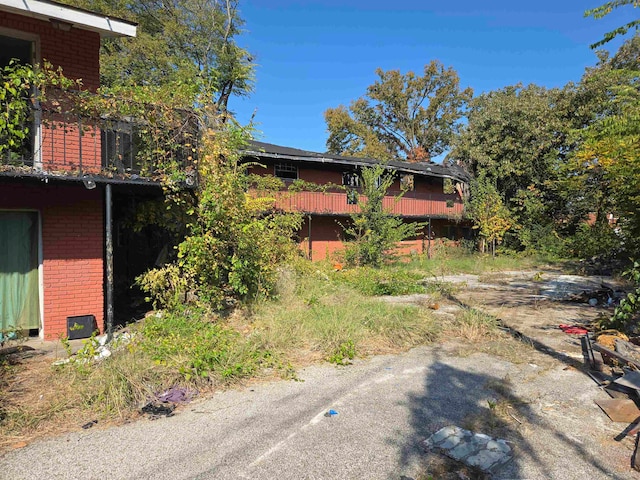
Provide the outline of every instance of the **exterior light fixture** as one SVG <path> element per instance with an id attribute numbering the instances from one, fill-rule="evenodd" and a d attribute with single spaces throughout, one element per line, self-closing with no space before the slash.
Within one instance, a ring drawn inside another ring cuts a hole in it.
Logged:
<path id="1" fill-rule="evenodd" d="M 58 19 L 50 18 L 49 21 L 53 28 L 60 31 L 67 32 L 71 31 L 73 24 L 68 22 L 63 21 Z"/>
<path id="2" fill-rule="evenodd" d="M 85 174 L 82 178 L 83 183 L 86 189 L 90 190 L 96 188 L 96 184 L 92 176 L 87 174 Z"/>

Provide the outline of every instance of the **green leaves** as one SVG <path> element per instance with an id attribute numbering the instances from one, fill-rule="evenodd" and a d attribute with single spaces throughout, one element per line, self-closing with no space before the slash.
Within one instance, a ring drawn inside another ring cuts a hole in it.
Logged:
<path id="1" fill-rule="evenodd" d="M 344 226 L 345 234 L 351 238 L 346 247 L 345 258 L 349 264 L 358 265 L 380 266 L 385 260 L 391 257 L 397 243 L 405 239 L 416 235 L 417 230 L 425 224 L 419 223 L 406 223 L 400 218 L 386 211 L 383 207 L 383 200 L 389 188 L 395 180 L 393 174 L 381 165 L 362 169 L 362 179 L 363 183 L 362 196 L 357 199 L 359 211 L 351 215 L 351 224 Z M 402 193 L 396 197 L 402 197 Z"/>
<path id="2" fill-rule="evenodd" d="M 595 19 L 600 19 L 610 14 L 615 9 L 629 5 L 635 8 L 640 7 L 640 2 L 637 0 L 613 0 L 593 9 L 585 11 L 584 16 L 587 17 L 592 17 Z M 626 34 L 630 29 L 638 29 L 640 25 L 640 20 L 635 19 L 609 32 L 607 32 L 601 40 L 591 45 L 591 48 L 596 48 L 605 44 L 612 40 L 617 36 Z"/>
<path id="3" fill-rule="evenodd" d="M 473 222 L 483 242 L 500 242 L 503 238 L 506 232 L 513 227 L 514 223 L 511 212 L 504 204 L 502 198 L 491 180 L 482 175 L 479 179 L 475 180 L 471 183 L 471 194 L 466 206 L 466 213 Z"/>
<path id="4" fill-rule="evenodd" d="M 240 301 L 273 295 L 280 264 L 298 251 L 292 239 L 301 226 L 302 216 L 297 213 L 290 213 L 274 210 L 271 196 L 282 186 L 282 182 L 260 182 L 261 193 L 267 197 L 253 198 L 247 194 L 246 189 L 256 177 L 245 174 L 239 163 L 239 152 L 245 141 L 246 132 L 228 124 L 225 128 L 205 132 L 199 157 L 200 182 L 191 222 L 186 237 L 178 246 L 178 261 L 162 270 L 169 272 L 174 268 L 179 270 L 182 284 L 176 284 L 186 292 L 193 293 L 200 304 L 216 310 L 232 307 Z M 157 295 L 159 300 L 176 298 L 155 287 L 148 273 L 141 281 L 148 291 Z M 172 285 L 156 273 L 161 285 Z M 165 303 L 165 306 L 174 307 L 178 305 Z"/>
<path id="5" fill-rule="evenodd" d="M 432 61 L 424 67 L 423 76 L 418 76 L 412 72 L 401 74 L 398 70 L 384 71 L 379 68 L 376 72 L 379 78 L 374 84 L 368 87 L 366 95 L 352 102 L 348 109 L 342 105 L 324 112 L 329 134 L 326 148 L 332 153 L 374 158 L 381 160 L 404 158 L 409 161 L 427 161 L 443 152 L 460 126 L 459 121 L 466 103 L 470 100 L 472 93 L 471 89 L 460 90 L 457 73 L 451 68 L 445 68 L 440 62 Z"/>
<path id="6" fill-rule="evenodd" d="M 198 93 L 201 104 L 211 102 L 215 104 L 219 112 L 226 112 L 230 97 L 247 95 L 253 90 L 254 64 L 251 55 L 237 45 L 235 39 L 240 33 L 244 22 L 238 13 L 238 0 L 170 0 L 159 2 L 152 0 L 125 2 L 118 0 L 71 0 L 71 4 L 134 21 L 139 24 L 137 38 L 119 38 L 103 40 L 101 52 L 101 84 L 112 87 L 158 86 L 170 84 L 188 85 Z"/>

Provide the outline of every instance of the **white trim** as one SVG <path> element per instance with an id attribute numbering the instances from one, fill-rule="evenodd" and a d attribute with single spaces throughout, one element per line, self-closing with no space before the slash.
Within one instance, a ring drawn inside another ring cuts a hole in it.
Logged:
<path id="1" fill-rule="evenodd" d="M 137 24 L 92 12 L 75 8 L 52 2 L 40 0 L 0 0 L 0 10 L 27 16 L 47 21 L 54 19 L 72 24 L 74 27 L 99 33 L 103 37 L 117 37 L 121 36 L 136 37 Z"/>
<path id="2" fill-rule="evenodd" d="M 44 333 L 45 329 L 44 320 L 44 277 L 43 254 L 43 246 L 42 223 L 42 215 L 40 210 L 37 211 L 38 223 L 38 260 L 39 294 L 40 325 L 39 334 L 40 339 L 44 339 Z"/>

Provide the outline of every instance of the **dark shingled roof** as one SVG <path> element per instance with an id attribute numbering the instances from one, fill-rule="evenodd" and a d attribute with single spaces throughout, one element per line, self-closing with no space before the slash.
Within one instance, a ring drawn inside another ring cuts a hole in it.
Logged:
<path id="1" fill-rule="evenodd" d="M 369 158 L 362 158 L 314 152 L 257 141 L 250 141 L 243 153 L 246 156 L 251 156 L 296 161 L 356 166 L 362 166 L 384 165 L 398 171 L 421 175 L 449 178 L 468 183 L 470 176 L 462 169 L 455 165 L 447 166 L 431 163 L 414 163 L 394 160 L 385 162 Z"/>

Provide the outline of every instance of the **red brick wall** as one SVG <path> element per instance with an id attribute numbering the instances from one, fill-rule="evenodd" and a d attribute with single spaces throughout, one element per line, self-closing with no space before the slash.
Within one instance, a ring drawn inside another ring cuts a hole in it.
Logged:
<path id="1" fill-rule="evenodd" d="M 104 323 L 103 268 L 103 246 L 104 228 L 102 189 L 87 190 L 81 185 L 66 186 L 46 184 L 26 185 L 28 184 L 0 184 L 0 209 L 31 209 L 40 211 L 42 227 L 44 294 L 44 335 L 46 339 L 55 339 L 66 333 L 66 316 L 94 314 L 101 331 Z"/>
<path id="2" fill-rule="evenodd" d="M 312 216 L 311 225 L 311 245 L 313 261 L 332 260 L 339 260 L 345 245 L 342 241 L 342 228 L 340 224 L 345 225 L 350 220 L 346 217 L 322 216 Z M 428 236 L 428 227 L 425 226 L 414 239 L 409 239 L 398 243 L 396 252 L 398 255 L 427 254 L 429 247 Z M 437 249 L 439 244 L 446 242 L 446 228 L 450 221 L 442 219 L 433 219 L 432 224 L 432 235 L 431 248 L 433 254 Z M 299 233 L 299 246 L 305 255 L 309 255 L 309 221 L 307 216 Z"/>
<path id="3" fill-rule="evenodd" d="M 82 80 L 84 87 L 94 91 L 99 85 L 99 59 L 100 37 L 98 33 L 73 28 L 68 32 L 54 29 L 49 22 L 0 11 L 0 27 L 28 33 L 39 37 L 40 57 L 39 62 L 44 59 L 56 67 L 60 66 L 67 77 Z"/>
<path id="4" fill-rule="evenodd" d="M 81 79 L 84 88 L 94 91 L 99 87 L 99 60 L 100 38 L 98 33 L 73 28 L 68 32 L 54 29 L 50 22 L 4 12 L 0 12 L 0 27 L 27 33 L 31 35 L 37 35 L 40 55 L 36 62 L 48 61 L 55 67 L 61 67 L 65 76 L 74 79 Z M 80 162 L 79 151 L 80 142 L 82 142 L 83 153 L 82 157 L 83 171 L 98 172 L 101 166 L 100 145 L 100 132 L 89 128 L 81 137 L 76 127 L 77 119 L 71 118 L 68 126 L 45 124 L 42 129 L 42 152 L 43 168 L 50 171 L 63 170 L 78 170 Z M 9 31 L 1 34 L 10 36 Z"/>

